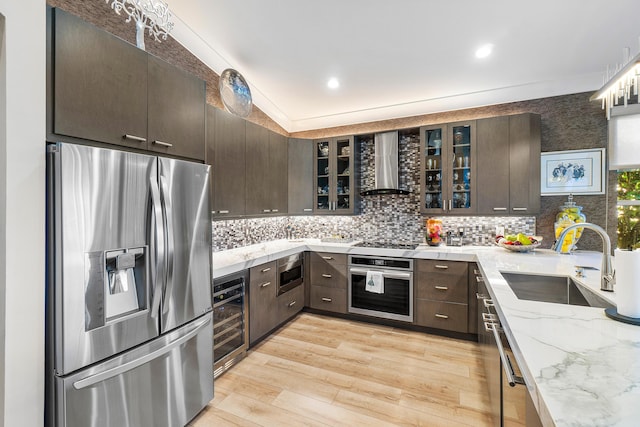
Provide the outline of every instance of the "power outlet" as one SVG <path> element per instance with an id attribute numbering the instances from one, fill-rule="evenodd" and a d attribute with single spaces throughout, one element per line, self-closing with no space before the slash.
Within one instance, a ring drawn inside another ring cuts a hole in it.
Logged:
<path id="1" fill-rule="evenodd" d="M 496 236 L 504 236 L 505 230 L 504 226 L 496 226 L 495 229 Z"/>

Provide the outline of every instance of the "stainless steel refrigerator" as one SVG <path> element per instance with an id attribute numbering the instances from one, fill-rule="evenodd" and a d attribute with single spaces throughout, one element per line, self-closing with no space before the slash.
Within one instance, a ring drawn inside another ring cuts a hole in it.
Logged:
<path id="1" fill-rule="evenodd" d="M 183 426 L 213 398 L 213 375 L 211 293 L 211 227 L 208 195 L 209 167 L 201 164 L 154 156 L 66 143 L 48 145 L 47 163 L 48 267 L 47 292 L 46 424 L 52 426 L 136 426 Z"/>

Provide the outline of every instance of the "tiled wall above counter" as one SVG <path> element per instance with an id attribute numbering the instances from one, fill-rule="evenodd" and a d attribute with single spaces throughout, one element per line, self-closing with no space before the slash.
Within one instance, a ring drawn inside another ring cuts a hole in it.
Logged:
<path id="1" fill-rule="evenodd" d="M 213 221 L 213 236 L 212 240 L 214 252 L 280 239 L 315 238 L 325 238 L 337 235 L 344 238 L 372 241 L 394 241 L 420 243 L 424 242 L 425 218 L 419 215 L 415 216 L 403 214 L 391 217 L 387 215 L 388 211 L 370 211 L 367 215 L 353 216 L 295 216 Z M 442 217 L 444 230 L 457 230 L 461 227 L 465 229 L 464 244 L 487 246 L 493 244 L 496 226 L 505 227 L 505 233 L 523 232 L 527 234 L 535 234 L 536 226 L 535 217 Z"/>

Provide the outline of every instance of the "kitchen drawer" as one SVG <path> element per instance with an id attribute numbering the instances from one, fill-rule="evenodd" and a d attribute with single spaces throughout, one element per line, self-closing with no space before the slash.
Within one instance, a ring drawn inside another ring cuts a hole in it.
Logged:
<path id="1" fill-rule="evenodd" d="M 277 266 L 275 261 L 267 263 L 257 266 L 250 268 L 250 284 L 266 284 L 268 281 L 270 285 L 274 285 L 270 288 L 274 290 L 274 296 L 277 291 L 275 289 L 277 285 Z"/>
<path id="2" fill-rule="evenodd" d="M 346 289 L 340 289 L 329 287 L 312 285 L 310 288 L 310 307 L 316 309 L 346 314 L 347 310 L 347 293 Z"/>
<path id="3" fill-rule="evenodd" d="M 468 275 L 458 277 L 444 273 L 430 273 L 418 272 L 416 276 L 417 280 L 415 284 L 415 296 L 419 299 L 426 299 L 440 301 L 454 302 L 464 304 L 468 304 Z"/>
<path id="4" fill-rule="evenodd" d="M 328 263 L 322 262 L 312 262 L 311 264 L 310 285 L 319 286 L 343 289 L 347 290 L 347 269 L 346 265 L 333 265 Z"/>
<path id="5" fill-rule="evenodd" d="M 446 330 L 466 333 L 468 330 L 468 306 L 465 304 L 461 304 L 446 302 L 434 301 L 422 299 L 416 299 L 415 316 L 415 322 L 417 325 Z"/>
<path id="6" fill-rule="evenodd" d="M 417 272 L 433 273 L 446 274 L 452 276 L 458 276 L 460 277 L 465 276 L 465 280 L 468 273 L 468 263 L 460 261 L 424 260 L 417 260 Z"/>
<path id="7" fill-rule="evenodd" d="M 305 294 L 304 285 L 300 285 L 281 295 L 276 298 L 278 309 L 278 323 L 282 323 L 288 320 L 299 312 L 304 306 L 304 296 Z"/>
<path id="8" fill-rule="evenodd" d="M 338 265 L 347 266 L 347 254 L 341 254 L 318 252 L 312 252 L 310 258 L 312 263 L 317 262 L 321 263 L 324 262 L 331 265 Z"/>

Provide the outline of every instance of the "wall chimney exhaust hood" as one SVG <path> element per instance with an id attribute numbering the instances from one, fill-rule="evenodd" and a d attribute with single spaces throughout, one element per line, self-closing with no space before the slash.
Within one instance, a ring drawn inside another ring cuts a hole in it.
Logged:
<path id="1" fill-rule="evenodd" d="M 410 194 L 410 192 L 399 188 L 399 169 L 398 165 L 399 161 L 398 136 L 398 131 L 379 133 L 374 135 L 375 157 L 375 185 L 373 189 L 368 189 L 360 193 L 363 196 L 397 194 Z"/>

